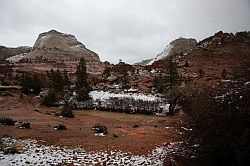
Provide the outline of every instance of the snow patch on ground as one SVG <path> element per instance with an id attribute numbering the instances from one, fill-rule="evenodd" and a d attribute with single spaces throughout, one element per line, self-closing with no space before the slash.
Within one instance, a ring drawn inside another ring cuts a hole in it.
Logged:
<path id="1" fill-rule="evenodd" d="M 62 164 L 85 165 L 98 165 L 96 164 L 105 165 L 155 165 L 153 166 L 163 165 L 163 162 L 166 156 L 173 154 L 177 152 L 179 145 L 183 142 L 173 142 L 168 145 L 155 148 L 152 152 L 146 155 L 133 155 L 129 153 L 125 153 L 121 151 L 114 151 L 106 152 L 108 151 L 100 152 L 102 151 L 94 152 L 87 152 L 83 149 L 79 148 L 72 149 L 53 146 L 48 146 L 40 145 L 34 140 L 29 139 L 23 140 L 17 140 L 9 138 L 2 138 L 1 140 L 4 145 L 11 145 L 15 143 L 20 143 L 24 146 L 19 154 L 3 154 L 3 152 L 0 152 L 0 165 L 2 166 L 11 165 L 15 166 L 24 165 L 53 165 Z"/>
<path id="2" fill-rule="evenodd" d="M 134 100 L 151 101 L 158 101 L 162 100 L 162 99 L 154 95 L 149 94 L 149 95 L 138 93 L 116 93 L 118 94 L 114 93 L 101 91 L 92 91 L 91 90 L 90 95 L 93 99 L 93 100 L 97 101 L 96 100 L 104 101 L 107 100 L 111 98 L 133 98 Z"/>

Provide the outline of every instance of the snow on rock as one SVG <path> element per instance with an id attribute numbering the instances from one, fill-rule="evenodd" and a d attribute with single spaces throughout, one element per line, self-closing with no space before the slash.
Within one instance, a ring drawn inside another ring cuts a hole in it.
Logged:
<path id="1" fill-rule="evenodd" d="M 119 94 L 109 92 L 99 91 L 92 91 L 91 90 L 90 95 L 93 99 L 94 100 L 98 100 L 102 101 L 107 100 L 111 98 L 131 98 L 135 100 L 150 101 L 155 101 L 162 100 L 161 98 L 157 97 L 154 95 L 147 95 L 139 93 L 117 93 Z"/>
<path id="2" fill-rule="evenodd" d="M 164 50 L 162 53 L 158 54 L 156 58 L 155 58 L 151 61 L 147 64 L 150 65 L 151 65 L 155 62 L 162 59 L 167 57 L 169 54 L 173 46 L 174 45 L 169 44 Z"/>
<path id="3" fill-rule="evenodd" d="M 17 154 L 5 154 L 0 151 L 0 165 L 3 166 L 12 165 L 10 166 L 29 165 L 55 165 L 62 164 L 85 165 L 95 165 L 99 164 L 110 165 L 153 165 L 157 166 L 163 165 L 163 160 L 169 155 L 176 153 L 181 142 L 173 142 L 168 145 L 159 147 L 155 149 L 150 153 L 146 155 L 133 155 L 129 153 L 125 153 L 119 150 L 107 152 L 108 151 L 87 152 L 83 149 L 79 148 L 72 149 L 53 146 L 48 146 L 40 145 L 34 140 L 29 139 L 23 140 L 17 140 L 9 138 L 2 138 L 1 140 L 5 146 L 9 146 L 17 142 L 23 144 L 23 149 Z"/>
<path id="4" fill-rule="evenodd" d="M 196 47 L 197 41 L 195 39 L 191 39 L 179 38 L 180 39 L 176 39 L 169 43 L 169 45 L 165 48 L 163 52 L 157 55 L 156 58 L 155 58 L 146 65 L 152 65 L 155 61 L 162 60 L 163 60 L 172 55 L 177 55 L 182 53 L 182 54 L 192 49 Z"/>
<path id="5" fill-rule="evenodd" d="M 23 53 L 25 54 L 21 54 L 10 57 L 6 59 L 6 60 L 10 62 L 15 62 L 13 63 L 20 61 L 20 60 L 25 58 L 27 54 L 28 53 Z"/>

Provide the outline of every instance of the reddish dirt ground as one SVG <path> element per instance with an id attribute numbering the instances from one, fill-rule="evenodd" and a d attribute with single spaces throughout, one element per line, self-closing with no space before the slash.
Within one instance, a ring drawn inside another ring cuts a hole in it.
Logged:
<path id="1" fill-rule="evenodd" d="M 31 123 L 31 129 L 20 129 L 16 126 L 0 126 L 0 137 L 7 136 L 15 138 L 30 138 L 38 140 L 41 143 L 47 145 L 55 145 L 73 147 L 79 146 L 88 151 L 113 150 L 121 150 L 125 152 L 129 152 L 140 155 L 146 154 L 152 150 L 157 146 L 160 146 L 164 143 L 175 141 L 178 139 L 178 135 L 177 128 L 181 122 L 181 117 L 160 117 L 141 115 L 134 115 L 121 113 L 105 112 L 90 110 L 80 110 L 74 111 L 75 117 L 71 119 L 69 118 L 57 117 L 51 114 L 57 109 L 55 108 L 49 108 L 40 106 L 38 101 L 32 96 L 27 96 L 19 97 L 21 96 L 19 92 L 12 93 L 6 96 L 0 96 L 0 118 L 4 117 L 8 117 L 19 122 L 20 121 L 27 121 Z M 95 132 L 90 128 L 96 124 L 102 124 L 108 127 L 108 135 L 104 137 L 94 136 Z M 68 128 L 64 131 L 58 131 L 53 129 L 53 126 L 63 124 Z M 140 126 L 137 129 L 132 127 L 136 124 Z M 41 110 L 40 112 L 33 111 L 36 109 Z M 118 135 L 118 138 L 114 138 L 114 134 Z"/>

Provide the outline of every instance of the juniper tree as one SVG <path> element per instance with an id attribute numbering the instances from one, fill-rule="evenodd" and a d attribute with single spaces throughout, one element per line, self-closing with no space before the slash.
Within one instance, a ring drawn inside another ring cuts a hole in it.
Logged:
<path id="1" fill-rule="evenodd" d="M 89 93 L 90 89 L 87 78 L 86 65 L 84 58 L 81 58 L 79 64 L 77 65 L 76 76 L 77 77 L 76 84 L 76 91 L 78 95 L 78 100 L 83 101 L 87 100 L 88 98 L 89 100 Z"/>

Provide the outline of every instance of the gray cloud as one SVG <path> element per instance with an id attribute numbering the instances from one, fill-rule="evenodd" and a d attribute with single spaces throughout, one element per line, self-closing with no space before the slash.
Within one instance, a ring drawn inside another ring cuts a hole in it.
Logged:
<path id="1" fill-rule="evenodd" d="M 17 0 L 0 0 L 0 16 L 1 20 L 0 33 L 0 45 L 13 46 L 28 45 L 32 46 L 39 33 L 55 29 L 59 31 L 72 34 L 76 36 L 78 40 L 85 44 L 88 48 L 98 53 L 102 61 L 107 60 L 116 63 L 120 58 L 126 62 L 133 63 L 143 59 L 152 58 L 157 54 L 162 51 L 167 44 L 175 38 L 184 37 L 191 37 L 200 40 L 211 35 L 220 30 L 228 32 L 233 32 L 245 30 L 250 30 L 250 4 L 249 0 L 177 0 L 101 0 Z"/>

